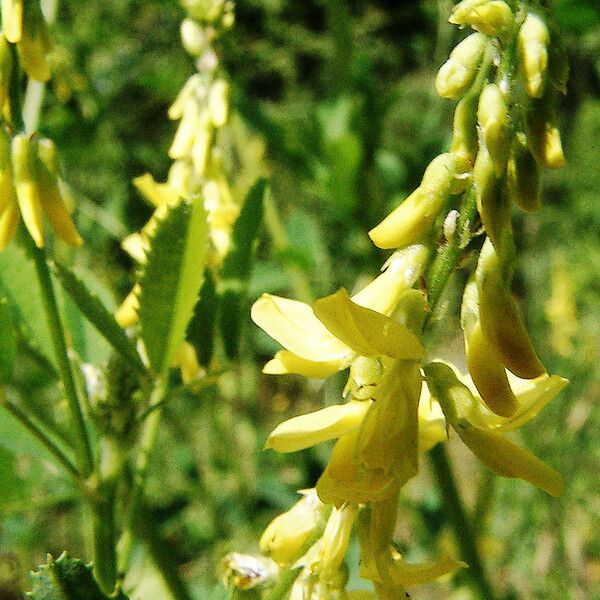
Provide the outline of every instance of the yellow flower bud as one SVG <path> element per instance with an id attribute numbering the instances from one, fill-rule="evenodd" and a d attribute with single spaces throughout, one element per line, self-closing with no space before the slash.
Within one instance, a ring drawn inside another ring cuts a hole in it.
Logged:
<path id="1" fill-rule="evenodd" d="M 485 336 L 481 328 L 479 312 L 479 301 L 476 281 L 470 281 L 465 288 L 461 311 L 461 324 L 464 333 L 467 363 L 473 382 L 486 405 L 496 414 L 505 417 L 514 415 L 518 407 L 518 402 L 510 386 L 506 372 L 498 354 Z"/>
<path id="2" fill-rule="evenodd" d="M 480 96 L 478 108 L 478 120 L 481 131 L 482 140 L 485 144 L 492 160 L 498 177 L 504 172 L 510 151 L 511 129 L 507 105 L 505 97 L 499 86 L 495 84 L 488 84 L 484 88 Z"/>
<path id="3" fill-rule="evenodd" d="M 329 518 L 322 537 L 322 543 L 321 558 L 319 566 L 320 570 L 320 580 L 327 582 L 336 579 L 344 558 L 347 552 L 352 528 L 358 514 L 358 506 L 355 504 L 346 504 L 342 507 L 333 509 Z"/>
<path id="4" fill-rule="evenodd" d="M 527 130 L 527 139 L 531 152 L 539 164 L 548 168 L 559 168 L 565 165 L 565 160 L 555 111 L 550 98 L 547 96 L 540 100 L 533 101 L 528 113 L 526 122 Z"/>
<path id="5" fill-rule="evenodd" d="M 224 125 L 228 117 L 229 107 L 228 103 L 229 89 L 229 84 L 221 78 L 213 83 L 209 93 L 208 102 L 208 107 L 214 127 L 220 127 Z"/>
<path id="6" fill-rule="evenodd" d="M 189 18 L 187 18 L 182 21 L 180 29 L 182 44 L 185 50 L 191 55 L 195 57 L 200 56 L 206 47 L 208 42 L 205 30 L 197 22 Z"/>
<path id="7" fill-rule="evenodd" d="M 17 202 L 15 200 L 9 202 L 7 206 L 0 212 L 0 251 L 4 250 L 12 240 L 14 238 L 20 222 L 20 214 Z"/>
<path id="8" fill-rule="evenodd" d="M 173 141 L 169 150 L 169 156 L 173 159 L 181 159 L 189 156 L 198 134 L 198 131 L 201 117 L 199 104 L 193 96 L 190 96 L 185 102 L 183 106 L 183 114 Z"/>
<path id="9" fill-rule="evenodd" d="M 7 40 L 12 43 L 16 43 L 21 40 L 22 32 L 23 10 L 23 0 L 2 0 L 1 5 L 2 23 L 2 27 Z"/>
<path id="10" fill-rule="evenodd" d="M 550 39 L 548 30 L 542 18 L 534 13 L 529 13 L 518 32 L 518 45 L 520 53 L 521 66 L 525 81 L 525 87 L 529 96 L 533 98 L 541 98 L 544 93 L 547 75 L 548 59 L 548 46 Z"/>
<path id="11" fill-rule="evenodd" d="M 44 238 L 42 212 L 42 207 L 37 182 L 37 159 L 35 145 L 26 134 L 17 134 L 12 141 L 12 150 L 11 154 L 15 188 L 19 206 L 24 222 L 36 245 L 40 248 L 44 246 Z"/>
<path id="12" fill-rule="evenodd" d="M 532 484 L 553 496 L 560 496 L 564 490 L 564 483 L 561 474 L 528 451 L 518 446 L 506 438 L 496 433 L 476 428 L 463 421 L 455 429 L 464 443 L 486 466 L 499 475 L 506 477 L 520 478 Z"/>
<path id="13" fill-rule="evenodd" d="M 21 39 L 17 47 L 22 68 L 30 78 L 41 82 L 45 82 L 49 80 L 51 76 L 50 66 L 45 55 L 51 50 L 51 44 L 46 23 L 39 7 L 39 4 L 31 3 L 31 7 L 28 7 L 24 14 L 24 19 Z"/>
<path id="14" fill-rule="evenodd" d="M 509 6 L 503 0 L 464 0 L 456 5 L 450 17 L 449 22 L 458 25 L 465 26 L 469 26 L 489 36 L 500 36 L 507 32 L 514 20 L 513 14 Z"/>
<path id="15" fill-rule="evenodd" d="M 60 189 L 58 176 L 59 172 L 56 148 L 51 139 L 43 138 L 37 142 L 37 152 L 39 160 L 37 167 L 38 187 L 40 198 L 44 211 L 54 229 L 60 238 L 68 244 L 75 247 L 82 245 L 83 241 L 76 228 L 67 209 Z"/>
<path id="16" fill-rule="evenodd" d="M 471 162 L 474 162 L 477 154 L 478 148 L 477 113 L 478 103 L 478 96 L 470 94 L 462 99 L 456 107 L 454 116 L 452 145 L 450 149 L 452 153 L 461 155 Z"/>
<path id="17" fill-rule="evenodd" d="M 424 235 L 430 228 L 452 192 L 465 185 L 472 165 L 464 156 L 446 153 L 437 157 L 430 163 L 425 172 L 420 186 L 399 206 L 368 234 L 378 247 L 386 249 L 404 247 L 416 241 Z"/>
<path id="18" fill-rule="evenodd" d="M 190 15 L 193 18 L 200 21 L 211 22 L 215 21 L 222 12 L 225 0 L 181 0 L 181 3 L 185 9 Z"/>
<path id="19" fill-rule="evenodd" d="M 213 127 L 208 113 L 204 112 L 200 117 L 196 126 L 195 136 L 191 150 L 191 157 L 195 173 L 198 177 L 202 177 L 205 173 L 211 153 L 211 147 L 213 136 Z"/>
<path id="20" fill-rule="evenodd" d="M 484 334 L 498 354 L 503 365 L 518 377 L 530 379 L 545 374 L 545 369 L 536 354 L 523 322 L 516 302 L 506 284 L 500 261 L 492 243 L 488 238 L 482 248 L 477 266 L 476 277 L 481 325 Z"/>
<path id="21" fill-rule="evenodd" d="M 269 556 L 280 565 L 287 565 L 297 560 L 307 544 L 311 540 L 317 529 L 323 525 L 326 507 L 319 499 L 314 489 L 301 491 L 302 498 L 288 511 L 278 516 L 267 526 L 260 540 L 260 551 Z"/>
<path id="22" fill-rule="evenodd" d="M 136 283 L 132 291 L 131 291 L 117 310 L 115 314 L 115 318 L 117 322 L 121 327 L 125 328 L 133 326 L 138 322 L 139 300 L 139 294 L 141 290 L 140 285 Z"/>
<path id="23" fill-rule="evenodd" d="M 0 32 L 0 111 L 3 108 L 8 96 L 8 92 L 12 72 L 13 62 L 11 50 L 4 34 Z"/>
<path id="24" fill-rule="evenodd" d="M 449 58 L 438 72 L 435 83 L 438 94 L 442 97 L 454 100 L 460 98 L 469 88 L 477 75 L 477 71 L 483 57 L 487 41 L 485 36 L 479 33 L 473 33 L 457 45 L 451 53 Z"/>
<path id="25" fill-rule="evenodd" d="M 531 213 L 536 212 L 541 208 L 541 195 L 540 170 L 538 165 L 530 151 L 524 134 L 520 133 L 515 138 L 512 148 L 511 156 L 508 163 L 507 172 L 507 182 L 509 193 L 511 200 L 515 202 L 524 210 Z"/>
<path id="26" fill-rule="evenodd" d="M 202 85 L 202 79 L 200 75 L 196 73 L 189 78 L 184 85 L 168 110 L 168 119 L 175 120 L 182 118 L 184 112 L 184 108 L 187 102 L 191 98 L 193 98 L 196 92 Z"/>
<path id="27" fill-rule="evenodd" d="M 497 178 L 495 168 L 487 147 L 481 146 L 473 171 L 473 179 L 478 211 L 487 234 L 496 248 L 502 248 L 510 237 L 512 232 L 511 209 L 507 191 L 502 184 L 502 180 Z"/>

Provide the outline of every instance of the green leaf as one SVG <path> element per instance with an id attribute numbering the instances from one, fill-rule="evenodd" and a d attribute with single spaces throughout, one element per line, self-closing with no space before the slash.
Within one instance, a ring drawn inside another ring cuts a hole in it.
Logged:
<path id="1" fill-rule="evenodd" d="M 229 357 L 237 357 L 239 350 L 239 341 L 242 316 L 241 305 L 246 293 L 251 272 L 255 243 L 262 223 L 264 210 L 264 199 L 267 192 L 267 181 L 263 178 L 259 178 L 248 192 L 240 214 L 234 225 L 232 235 L 232 245 L 224 261 L 221 273 L 221 281 L 220 285 L 221 305 L 220 325 L 226 352 Z"/>
<path id="2" fill-rule="evenodd" d="M 6 298 L 0 298 L 0 384 L 8 383 L 12 378 L 14 360 L 15 360 L 17 342 L 16 338 L 16 334 L 12 319 L 11 311 Z"/>
<path id="3" fill-rule="evenodd" d="M 214 347 L 214 341 L 215 327 L 219 303 L 219 298 L 216 292 L 214 277 L 208 268 L 205 273 L 205 278 L 200 293 L 199 299 L 195 306 L 193 316 L 188 326 L 186 334 L 186 340 L 194 347 L 199 363 L 203 366 L 207 367 L 211 360 Z"/>
<path id="4" fill-rule="evenodd" d="M 149 241 L 150 248 L 139 281 L 141 287 L 139 315 L 142 337 L 151 366 L 159 374 L 168 370 L 178 349 L 184 338 L 204 277 L 208 239 L 208 229 L 205 210 L 201 201 L 183 201 L 173 207 L 169 207 L 164 217 L 157 220 L 156 227 Z"/>
<path id="5" fill-rule="evenodd" d="M 59 263 L 54 262 L 52 266 L 54 273 L 59 280 L 63 288 L 82 313 L 97 330 L 130 365 L 140 372 L 144 372 L 144 366 L 136 349 L 131 341 L 116 321 L 112 314 L 107 310 L 99 298 L 88 290 L 84 283 L 71 271 Z"/>
<path id="6" fill-rule="evenodd" d="M 0 253 L 0 287 L 8 301 L 13 314 L 14 323 L 22 334 L 29 345 L 42 355 L 56 368 L 56 362 L 51 341 L 50 333 L 42 300 L 42 296 L 33 262 L 22 248 L 13 243 Z"/>
<path id="7" fill-rule="evenodd" d="M 91 567 L 80 560 L 70 557 L 64 552 L 56 561 L 49 555 L 47 565 L 41 566 L 37 572 L 32 573 L 32 591 L 27 595 L 34 600 L 109 600 L 109 597 L 103 594 L 93 575 Z M 129 600 L 120 590 L 116 595 L 110 595 L 111 600 Z"/>

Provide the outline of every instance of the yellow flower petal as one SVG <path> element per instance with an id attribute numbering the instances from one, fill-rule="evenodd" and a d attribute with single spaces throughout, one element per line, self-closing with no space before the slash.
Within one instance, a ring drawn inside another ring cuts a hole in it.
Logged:
<path id="1" fill-rule="evenodd" d="M 161 183 L 157 183 L 150 173 L 144 174 L 133 179 L 133 184 L 140 194 L 153 205 L 157 207 L 165 204 L 172 205 L 178 202 L 180 196 L 174 188 L 168 184 Z"/>
<path id="2" fill-rule="evenodd" d="M 267 374 L 288 374 L 293 373 L 317 379 L 323 379 L 346 367 L 347 361 L 324 361 L 320 362 L 307 360 L 287 350 L 283 350 L 276 353 L 273 359 L 268 362 L 263 368 L 263 372 Z"/>
<path id="3" fill-rule="evenodd" d="M 337 438 L 358 429 L 368 409 L 371 402 L 350 402 L 346 404 L 330 406 L 318 411 L 290 419 L 281 424 L 271 433 L 266 442 L 265 448 L 272 448 L 280 452 L 292 452 L 306 448 L 328 440 Z"/>
<path id="4" fill-rule="evenodd" d="M 450 557 L 444 557 L 437 561 L 429 563 L 417 564 L 411 564 L 404 561 L 401 555 L 392 549 L 393 559 L 393 563 L 388 572 L 393 581 L 398 585 L 402 587 L 410 587 L 427 583 L 445 575 L 452 573 L 458 569 L 469 567 L 466 563 L 454 559 Z"/>
<path id="5" fill-rule="evenodd" d="M 382 273 L 369 284 L 352 297 L 352 301 L 360 306 L 371 309 L 383 314 L 388 314 L 393 311 L 403 293 L 414 285 L 421 275 L 429 254 L 427 246 L 420 244 L 416 244 L 396 252 L 391 256 L 382 268 Z"/>
<path id="6" fill-rule="evenodd" d="M 125 299 L 121 305 L 117 310 L 115 314 L 115 318 L 119 325 L 124 328 L 135 325 L 138 321 L 139 300 L 138 295 L 140 291 L 140 287 L 137 283 Z"/>
<path id="7" fill-rule="evenodd" d="M 145 263 L 146 259 L 146 252 L 148 248 L 148 244 L 147 241 L 142 234 L 136 232 L 128 236 L 122 241 L 121 246 L 137 263 Z"/>
<path id="8" fill-rule="evenodd" d="M 564 490 L 564 482 L 560 473 L 542 461 L 533 454 L 504 437 L 496 433 L 475 428 L 463 421 L 454 427 L 465 444 L 486 466 L 499 475 L 507 477 L 518 478 L 525 480 L 553 496 L 560 496 Z"/>
<path id="9" fill-rule="evenodd" d="M 370 309 L 358 305 L 352 302 L 346 290 L 342 288 L 338 292 L 316 301 L 314 307 L 314 313 L 333 335 L 357 353 L 364 356 L 373 356 L 384 355 L 400 360 L 417 360 L 423 358 L 425 353 L 422 345 L 415 335 L 397 321 Z"/>
<path id="10" fill-rule="evenodd" d="M 514 430 L 531 420 L 539 414 L 543 408 L 563 390 L 570 381 L 557 375 L 551 375 L 545 374 L 535 379 L 529 380 L 521 379 L 508 372 L 508 377 L 514 392 L 517 397 L 520 407 L 516 414 L 512 417 L 504 422 L 497 430 L 502 431 Z"/>
<path id="11" fill-rule="evenodd" d="M 427 386 L 423 386 L 419 403 L 418 413 L 419 427 L 419 452 L 427 452 L 438 443 L 446 441 L 447 439 L 446 423 L 443 412 L 438 402 L 431 397 Z"/>
<path id="12" fill-rule="evenodd" d="M 316 317 L 311 307 L 304 303 L 267 294 L 263 294 L 252 306 L 251 315 L 253 321 L 267 333 L 289 350 L 300 357 L 314 362 L 342 361 L 347 366 L 353 356 L 352 351 L 335 337 Z"/>
<path id="13" fill-rule="evenodd" d="M 384 500 L 398 491 L 398 486 L 394 477 L 379 470 L 365 470 L 355 458 L 358 435 L 358 430 L 354 432 L 343 436 L 339 439 L 334 448 L 327 467 L 319 479 L 316 487 L 318 495 L 322 502 L 332 504 L 339 507 L 346 502 L 361 503 Z"/>

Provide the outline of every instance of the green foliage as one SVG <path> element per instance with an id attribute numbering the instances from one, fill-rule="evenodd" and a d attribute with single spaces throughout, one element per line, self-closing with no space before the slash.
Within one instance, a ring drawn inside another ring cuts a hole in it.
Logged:
<path id="1" fill-rule="evenodd" d="M 183 201 L 167 210 L 165 215 L 157 220 L 156 228 L 149 240 L 150 247 L 139 281 L 141 287 L 139 312 L 141 332 L 150 363 L 156 373 L 163 374 L 168 370 L 184 337 L 203 281 L 208 241 L 208 229 L 205 210 L 200 200 L 193 202 Z"/>
<path id="2" fill-rule="evenodd" d="M 10 381 L 12 377 L 13 368 L 17 347 L 16 333 L 13 324 L 11 311 L 7 300 L 0 298 L 0 384 L 4 384 Z"/>
<path id="3" fill-rule="evenodd" d="M 65 291 L 89 321 L 103 336 L 124 359 L 128 361 L 131 366 L 141 372 L 145 370 L 138 353 L 132 343 L 123 330 L 104 306 L 99 298 L 87 289 L 83 281 L 72 272 L 58 262 L 53 262 L 54 273 L 59 280 Z"/>
<path id="4" fill-rule="evenodd" d="M 219 304 L 219 300 L 215 284 L 215 277 L 208 268 L 205 272 L 204 281 L 200 292 L 199 299 L 194 309 L 193 315 L 186 332 L 186 340 L 193 346 L 200 364 L 205 367 L 209 365 L 213 354 L 217 319 Z"/>
<path id="5" fill-rule="evenodd" d="M 263 217 L 264 205 L 264 197 L 268 192 L 267 181 L 261 177 L 252 187 L 246 197 L 240 214 L 233 227 L 231 247 L 225 259 L 221 270 L 220 295 L 220 324 L 226 351 L 230 357 L 237 357 L 239 350 L 239 339 L 243 317 L 242 312 L 243 301 L 246 295 L 256 243 Z"/>
<path id="6" fill-rule="evenodd" d="M 38 571 L 32 574 L 32 589 L 28 596 L 34 600 L 108 600 L 108 596 L 103 594 L 93 576 L 91 567 L 80 560 L 71 557 L 65 552 L 56 561 L 49 555 L 47 564 L 40 567 Z M 109 596 L 115 600 L 129 600 L 122 592 Z"/>
<path id="7" fill-rule="evenodd" d="M 52 347 L 49 330 L 43 306 L 40 289 L 35 272 L 33 263 L 22 248 L 13 243 L 4 252 L 0 253 L 0 287 L 8 301 L 13 314 L 14 321 L 27 342 L 47 359 L 51 364 L 55 365 L 55 359 Z"/>

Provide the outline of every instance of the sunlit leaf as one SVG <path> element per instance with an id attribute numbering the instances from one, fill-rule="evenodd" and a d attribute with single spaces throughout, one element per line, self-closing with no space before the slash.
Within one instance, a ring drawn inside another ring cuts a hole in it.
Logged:
<path id="1" fill-rule="evenodd" d="M 157 219 L 156 228 L 150 238 L 147 259 L 139 280 L 141 286 L 139 315 L 142 337 L 151 366 L 157 373 L 164 373 L 170 366 L 177 350 L 182 342 L 203 282 L 208 240 L 208 229 L 205 210 L 201 201 L 183 201 L 175 206 L 166 208 L 165 215 Z"/>

